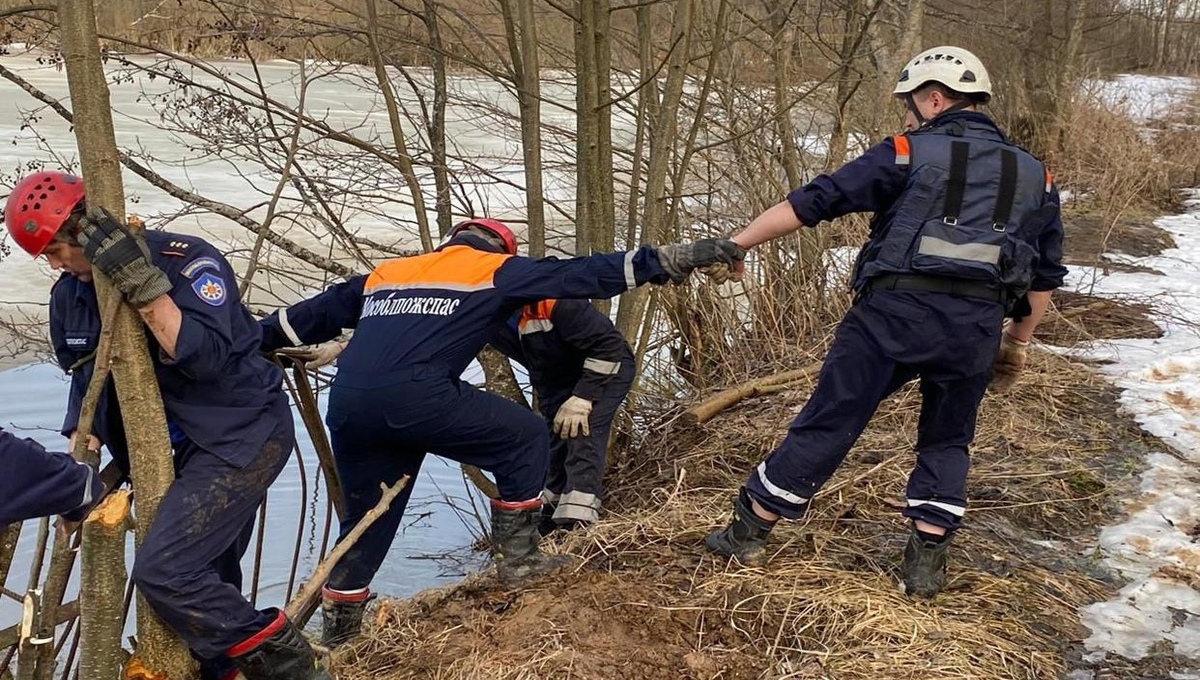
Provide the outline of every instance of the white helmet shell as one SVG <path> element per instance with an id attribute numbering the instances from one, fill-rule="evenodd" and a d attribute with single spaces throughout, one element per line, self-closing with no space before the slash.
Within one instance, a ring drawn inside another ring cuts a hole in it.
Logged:
<path id="1" fill-rule="evenodd" d="M 900 75 L 892 94 L 899 95 L 908 94 L 931 82 L 936 82 L 953 91 L 969 95 L 983 103 L 987 102 L 992 94 L 990 77 L 981 60 L 968 50 L 953 46 L 939 46 L 922 52 L 910 60 Z"/>

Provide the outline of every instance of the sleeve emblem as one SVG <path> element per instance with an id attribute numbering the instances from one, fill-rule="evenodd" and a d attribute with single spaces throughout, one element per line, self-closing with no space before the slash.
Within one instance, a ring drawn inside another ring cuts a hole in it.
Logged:
<path id="1" fill-rule="evenodd" d="M 226 285 L 222 278 L 212 273 L 207 272 L 191 283 L 192 289 L 200 300 L 211 306 L 217 307 L 223 305 L 227 297 L 227 290 Z"/>

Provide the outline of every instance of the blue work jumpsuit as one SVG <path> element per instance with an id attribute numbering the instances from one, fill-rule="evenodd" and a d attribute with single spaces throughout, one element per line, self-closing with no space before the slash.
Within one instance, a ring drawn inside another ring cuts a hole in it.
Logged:
<path id="1" fill-rule="evenodd" d="M 787 518 L 798 518 L 805 512 L 809 500 L 835 472 L 870 420 L 882 400 L 913 379 L 918 379 L 922 399 L 916 444 L 917 460 L 908 482 L 905 516 L 950 529 L 959 528 L 967 506 L 966 483 L 969 466 L 968 448 L 974 437 L 977 411 L 991 377 L 1006 309 L 1003 302 L 969 295 L 901 289 L 876 289 L 866 284 L 838 328 L 813 392 L 780 445 L 751 473 L 744 489 L 766 509 Z M 787 196 L 797 218 L 808 227 L 854 212 L 874 211 L 869 244 L 882 238 L 906 188 L 908 169 L 890 137 L 830 175 L 822 175 Z M 1062 264 L 1062 224 L 1057 215 L 1037 235 L 1035 246 L 1039 253 L 1030 290 L 1047 291 L 1060 287 L 1066 272 Z M 941 115 L 929 124 L 936 127 L 966 121 L 996 127 L 985 114 L 961 111 Z M 1044 201 L 1058 203 L 1057 189 L 1049 185 Z"/>
<path id="2" fill-rule="evenodd" d="M 458 378 L 503 323 L 525 304 L 552 297 L 610 297 L 647 282 L 666 283 L 669 279 L 652 248 L 566 260 L 538 260 L 502 254 L 480 237 L 462 232 L 432 253 L 384 262 L 368 276 L 358 276 L 264 320 L 264 350 L 329 341 L 347 328 L 357 329 L 340 359 L 326 417 L 346 503 L 342 539 L 381 498 L 380 482 L 390 485 L 405 474 L 415 481 L 426 452 L 482 468 L 494 474 L 501 500 L 514 502 L 536 499 L 542 493 L 549 456 L 549 433 L 542 418 L 503 397 L 483 392 Z M 328 587 L 342 592 L 366 588 L 384 560 L 399 527 L 412 487 L 411 482 L 392 504 L 389 513 L 375 522 L 348 552 L 329 577 Z"/>
<path id="3" fill-rule="evenodd" d="M 260 354 L 261 327 L 241 303 L 234 272 L 219 251 L 200 238 L 152 230 L 145 233 L 152 260 L 175 285 L 169 295 L 183 314 L 174 358 L 167 355 L 147 330 L 149 346 L 170 429 L 176 474 L 134 562 L 131 578 L 151 607 L 186 642 L 201 662 L 204 678 L 218 678 L 234 668 L 224 653 L 231 647 L 265 628 L 274 619 L 254 608 L 241 593 L 242 579 L 240 560 L 248 545 L 258 507 L 294 449 L 293 421 L 288 399 L 282 388 L 282 371 Z M 93 365 L 88 356 L 98 347 L 101 316 L 93 285 L 66 274 L 52 290 L 50 317 L 55 353 L 62 368 L 73 371 L 64 435 L 74 432 Z M 99 404 L 94 432 L 127 470 L 128 455 L 115 391 L 110 381 Z"/>
<path id="4" fill-rule="evenodd" d="M 601 505 L 607 449 L 613 420 L 631 388 L 636 368 L 632 349 L 610 320 L 586 300 L 559 300 L 552 299 L 525 306 L 517 317 L 500 331 L 492 342 L 497 349 L 521 363 L 528 370 L 530 383 L 537 397 L 537 408 L 548 422 L 552 422 L 560 407 L 572 396 L 590 401 L 589 434 L 564 439 L 551 432 L 550 459 L 543 500 L 554 508 L 553 518 L 561 523 L 597 521 Z"/>

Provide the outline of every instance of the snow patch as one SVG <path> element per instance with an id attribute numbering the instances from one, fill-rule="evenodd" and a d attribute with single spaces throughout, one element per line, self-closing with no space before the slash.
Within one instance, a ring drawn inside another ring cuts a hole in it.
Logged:
<path id="1" fill-rule="evenodd" d="M 1100 369 L 1122 390 L 1120 402 L 1146 431 L 1162 439 L 1173 450 L 1150 454 L 1139 484 L 1140 495 L 1127 504 L 1128 515 L 1121 523 L 1102 529 L 1098 545 L 1108 566 L 1129 581 L 1114 599 L 1085 607 L 1080 615 L 1092 633 L 1085 641 L 1090 661 L 1099 661 L 1112 652 L 1133 661 L 1145 657 L 1157 642 L 1171 642 L 1177 654 L 1200 660 L 1200 544 L 1192 537 L 1200 531 L 1200 335 L 1200 190 L 1193 190 L 1187 202 L 1190 213 L 1158 219 L 1156 225 L 1172 234 L 1178 247 L 1154 256 L 1127 259 L 1161 272 L 1165 275 L 1118 271 L 1104 277 L 1091 268 L 1073 268 L 1068 282 L 1073 288 L 1102 296 L 1136 296 L 1147 300 L 1154 306 L 1156 323 L 1164 330 L 1163 338 L 1135 339 L 1096 343 L 1078 354 L 1111 362 Z"/>

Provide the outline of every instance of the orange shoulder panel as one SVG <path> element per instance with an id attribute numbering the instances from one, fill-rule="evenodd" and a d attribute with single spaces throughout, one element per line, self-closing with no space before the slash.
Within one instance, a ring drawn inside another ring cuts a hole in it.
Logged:
<path id="1" fill-rule="evenodd" d="M 530 321 L 535 320 L 548 320 L 550 319 L 557 300 L 553 299 L 548 299 L 527 305 L 523 308 L 519 322 L 519 326 L 523 326 Z"/>
<path id="2" fill-rule="evenodd" d="M 416 256 L 390 260 L 378 266 L 367 279 L 364 289 L 368 294 L 379 288 L 438 288 L 468 292 L 491 288 L 496 270 L 512 256 L 477 250 L 468 246 L 453 246 L 442 250 Z"/>
<path id="3" fill-rule="evenodd" d="M 905 134 L 892 136 L 892 138 L 895 148 L 896 157 L 894 162 L 898 165 L 909 165 L 911 157 L 911 147 L 909 139 Z"/>

